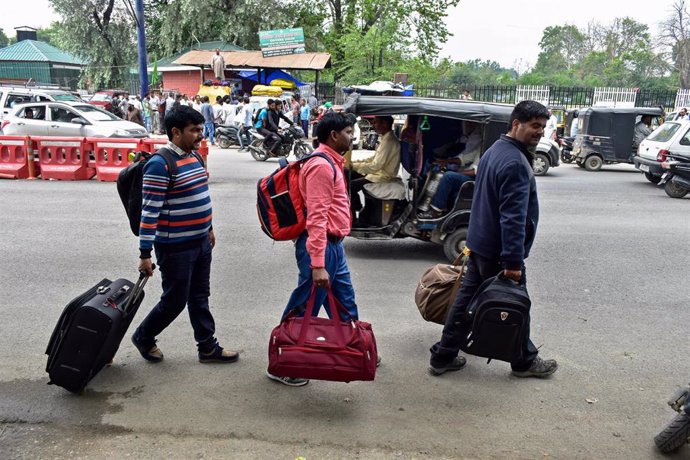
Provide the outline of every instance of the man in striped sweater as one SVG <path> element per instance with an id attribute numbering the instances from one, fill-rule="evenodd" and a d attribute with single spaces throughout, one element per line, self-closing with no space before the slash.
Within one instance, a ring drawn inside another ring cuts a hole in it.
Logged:
<path id="1" fill-rule="evenodd" d="M 154 250 L 161 273 L 163 293 L 158 303 L 143 321 L 132 336 L 132 341 L 144 358 L 152 362 L 162 362 L 163 354 L 156 345 L 156 338 L 187 306 L 198 349 L 199 361 L 203 363 L 215 362 L 230 363 L 238 360 L 238 353 L 222 349 L 215 337 L 215 322 L 209 309 L 210 281 L 210 269 L 215 238 L 212 226 L 212 209 L 206 171 L 200 157 L 192 152 L 198 148 L 201 141 L 204 120 L 203 116 L 191 107 L 180 105 L 165 115 L 165 128 L 169 141 L 166 147 L 176 162 L 177 173 L 172 177 L 164 158 L 158 155 L 153 156 L 144 167 L 142 214 L 140 229 L 140 256 L 139 271 L 151 276 L 154 269 L 150 254 Z"/>

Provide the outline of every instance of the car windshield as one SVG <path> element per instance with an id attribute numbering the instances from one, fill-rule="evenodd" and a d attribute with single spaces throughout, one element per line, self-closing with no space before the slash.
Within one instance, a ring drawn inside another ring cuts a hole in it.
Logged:
<path id="1" fill-rule="evenodd" d="M 104 93 L 95 93 L 91 99 L 91 102 L 108 102 L 112 101 L 112 99 L 108 94 Z"/>
<path id="2" fill-rule="evenodd" d="M 76 96 L 70 93 L 59 93 L 55 94 L 51 94 L 51 95 L 55 101 L 80 101 L 80 99 Z"/>
<path id="3" fill-rule="evenodd" d="M 98 107 L 90 105 L 79 105 L 73 107 L 78 110 L 83 117 L 92 122 L 107 121 L 121 121 L 121 119 L 114 115 Z"/>
<path id="4" fill-rule="evenodd" d="M 657 130 L 648 137 L 648 140 L 656 142 L 666 142 L 670 140 L 680 127 L 679 123 L 665 123 Z"/>

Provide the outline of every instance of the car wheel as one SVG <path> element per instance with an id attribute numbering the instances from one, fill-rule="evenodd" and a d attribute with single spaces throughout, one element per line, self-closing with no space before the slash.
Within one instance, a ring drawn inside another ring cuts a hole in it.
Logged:
<path id="1" fill-rule="evenodd" d="M 443 241 L 443 246 L 444 254 L 450 262 L 454 262 L 463 251 L 466 245 L 467 231 L 467 227 L 461 227 L 447 235 Z"/>
<path id="2" fill-rule="evenodd" d="M 674 198 L 682 198 L 688 194 L 689 190 L 682 186 L 676 183 L 672 180 L 667 181 L 664 186 L 664 190 L 669 197 Z"/>
<path id="3" fill-rule="evenodd" d="M 646 172 L 644 174 L 646 179 L 650 182 L 654 184 L 659 184 L 659 183 L 661 180 L 661 176 L 654 175 L 650 173 Z"/>
<path id="4" fill-rule="evenodd" d="M 231 143 L 227 138 L 220 138 L 217 143 L 220 148 L 223 149 L 227 149 L 230 147 Z"/>
<path id="5" fill-rule="evenodd" d="M 584 162 L 584 168 L 589 171 L 599 171 L 603 165 L 603 161 L 601 157 L 595 154 L 596 155 L 591 155 L 586 158 Z"/>
<path id="6" fill-rule="evenodd" d="M 546 155 L 542 153 L 537 153 L 533 161 L 533 171 L 536 176 L 543 176 L 548 172 L 549 168 L 549 161 Z"/>

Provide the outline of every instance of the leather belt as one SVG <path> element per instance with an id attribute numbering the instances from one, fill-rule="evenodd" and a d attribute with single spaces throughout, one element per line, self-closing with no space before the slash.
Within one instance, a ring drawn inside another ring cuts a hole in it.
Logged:
<path id="1" fill-rule="evenodd" d="M 344 239 L 344 237 L 339 237 L 331 234 L 327 234 L 327 241 L 333 243 L 339 243 L 343 241 Z M 305 231 L 303 234 L 305 237 L 309 234 Z"/>

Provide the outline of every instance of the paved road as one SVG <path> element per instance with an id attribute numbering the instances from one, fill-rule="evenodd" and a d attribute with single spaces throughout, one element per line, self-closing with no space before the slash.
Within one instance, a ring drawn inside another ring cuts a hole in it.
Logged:
<path id="1" fill-rule="evenodd" d="M 566 164 L 538 179 L 542 213 L 535 249 L 528 262 L 530 292 L 533 298 L 533 337 L 544 356 L 556 358 L 562 367 L 550 381 L 511 378 L 508 365 L 469 357 L 467 369 L 435 379 L 427 374 L 428 348 L 440 335 L 440 326 L 422 322 L 412 301 L 416 282 L 427 266 L 444 261 L 441 247 L 411 240 L 376 242 L 345 240 L 362 318 L 373 323 L 384 361 L 374 383 L 339 384 L 315 381 L 303 388 L 285 388 L 265 378 L 267 339 L 297 278 L 291 244 L 273 243 L 260 232 L 254 210 L 255 180 L 276 168 L 276 162 L 259 163 L 233 150 L 212 150 L 209 162 L 218 242 L 212 274 L 212 306 L 223 346 L 244 349 L 241 362 L 229 366 L 198 364 L 190 326 L 184 314 L 159 339 L 167 360 L 156 366 L 143 361 L 127 340 L 111 368 L 103 371 L 80 398 L 46 384 L 44 348 L 59 313 L 67 301 L 103 277 L 135 277 L 137 240 L 131 235 L 112 182 L 0 181 L 1 253 L 0 416 L 0 450 L 3 457 L 48 458 L 281 458 L 491 458 L 638 459 L 657 458 L 651 437 L 673 415 L 664 402 L 673 390 L 690 378 L 677 351 L 687 352 L 687 332 L 680 327 L 690 321 L 690 285 L 687 281 L 690 199 L 672 200 L 628 166 L 607 167 L 594 174 Z M 159 279 L 154 278 L 142 308 L 148 310 L 160 294 Z M 674 458 L 687 458 L 689 448 Z"/>

